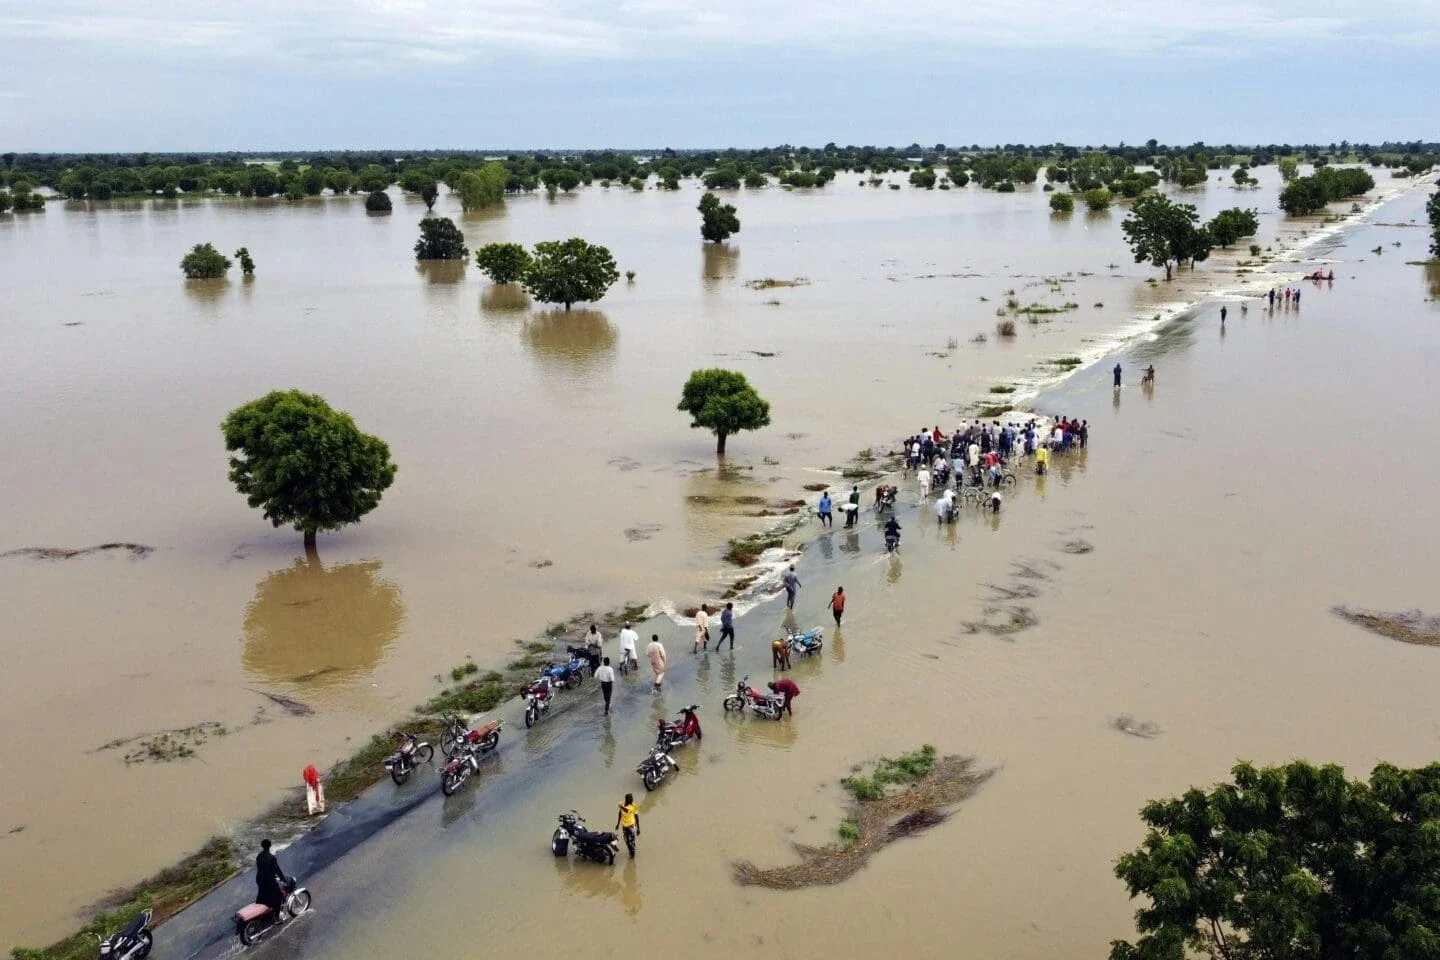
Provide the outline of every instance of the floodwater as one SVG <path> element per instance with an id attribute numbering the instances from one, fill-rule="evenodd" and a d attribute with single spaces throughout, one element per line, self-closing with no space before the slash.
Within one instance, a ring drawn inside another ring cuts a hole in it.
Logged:
<path id="1" fill-rule="evenodd" d="M 1124 212 L 1052 218 L 1038 189 L 1009 194 L 858 188 L 853 177 L 822 192 L 739 191 L 743 232 L 718 251 L 698 242 L 694 190 L 522 198 L 460 221 L 471 244 L 586 236 L 639 275 L 590 309 L 559 315 L 483 283 L 476 269 L 417 268 L 409 256 L 423 206 L 400 199 L 392 217 L 367 216 L 357 200 L 52 205 L 46 215 L 0 219 L 0 282 L 5 286 L 0 549 L 135 541 L 157 548 L 143 560 L 102 553 L 64 561 L 0 560 L 8 611 L 0 722 L 23 733 L 0 747 L 4 769 L 29 769 L 44 743 L 46 789 L 7 794 L 0 878 L 14 891 L 0 940 L 35 942 L 66 931 L 78 908 L 266 806 L 308 761 L 324 766 L 439 687 L 435 676 L 467 657 L 494 664 L 547 623 L 628 600 L 682 603 L 716 593 L 723 539 L 765 524 L 735 497 L 791 498 L 856 452 L 932 422 L 947 426 L 998 383 L 1038 387 L 1048 358 L 1098 355 L 1208 289 L 1265 288 L 1221 256 L 1167 288 L 1129 262 L 1118 228 Z M 817 621 L 835 578 L 853 595 L 844 633 L 798 675 L 805 692 L 794 724 L 722 723 L 713 707 L 741 671 L 763 676 L 774 605 L 745 617 L 735 667 L 701 664 L 695 683 L 714 731 L 681 777 L 646 802 L 642 861 L 610 871 L 553 863 L 543 847 L 557 811 L 578 805 L 598 826 L 634 777 L 646 731 L 633 723 L 621 749 L 598 730 L 595 760 L 555 772 L 534 805 L 486 816 L 483 794 L 416 853 L 384 858 L 387 879 L 320 951 L 454 945 L 484 910 L 487 947 L 525 943 L 563 915 L 601 953 L 631 952 L 635 940 L 716 956 L 764 944 L 788 955 L 894 944 L 936 956 L 935 913 L 979 956 L 1053 956 L 1061 946 L 1092 955 L 1127 930 L 1127 903 L 1108 866 L 1140 837 L 1134 812 L 1145 799 L 1220 777 L 1235 758 L 1424 762 L 1433 742 L 1433 657 L 1333 621 L 1331 603 L 1402 609 L 1424 603 L 1433 573 L 1433 451 L 1411 444 L 1410 412 L 1434 409 L 1435 333 L 1421 229 L 1373 226 L 1310 246 L 1343 278 L 1290 311 L 1235 310 L 1223 338 L 1211 310 L 1141 337 L 1126 365 L 1157 364 L 1158 388 L 1111 395 L 1106 370 L 1085 370 L 1040 405 L 1092 420 L 1094 450 L 1012 497 L 1003 516 L 943 531 L 912 517 L 902 558 L 878 560 L 875 530 L 807 537 L 800 620 Z M 319 562 L 304 559 L 297 533 L 273 530 L 228 486 L 218 424 L 228 410 L 270 388 L 317 391 L 389 442 L 401 472 L 379 509 L 361 525 L 321 538 Z M 883 852 L 861 876 L 838 888 L 782 894 L 733 887 L 728 861 L 781 859 L 787 839 L 826 839 L 840 813 L 833 781 L 858 759 L 928 741 L 1000 769 L 949 825 Z M 730 471 L 716 475 L 712 441 L 673 409 L 688 371 L 709 364 L 741 368 L 773 404 L 772 427 L 730 440 Z M 126 765 L 108 741 L 211 721 L 228 727 L 187 762 Z M 1226 181 L 1186 195 L 1206 211 L 1239 204 L 1262 209 L 1261 244 L 1306 244 L 1323 226 L 1277 222 L 1274 183 L 1237 193 Z M 175 265 L 191 243 L 252 250 L 258 278 L 187 286 Z M 1003 342 L 992 328 L 1010 289 L 1022 303 L 1080 304 Z M 966 634 L 961 624 L 1020 602 L 1039 624 L 1011 638 Z M 1418 189 L 1382 208 L 1385 223 L 1420 217 Z M 1121 713 L 1160 727 L 1153 741 L 1128 737 L 1109 725 Z M 262 694 L 294 696 L 317 712 L 293 718 Z M 759 291 L 744 284 L 765 277 L 809 282 Z"/>

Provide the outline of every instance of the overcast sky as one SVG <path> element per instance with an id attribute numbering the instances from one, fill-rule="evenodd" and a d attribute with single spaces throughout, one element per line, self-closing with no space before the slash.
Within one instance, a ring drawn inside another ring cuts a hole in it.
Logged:
<path id="1" fill-rule="evenodd" d="M 0 149 L 76 151 L 422 147 L 615 147 L 689 146 L 1040 142 L 1277 142 L 1440 138 L 1440 0 L 1001 0 L 991 3 L 921 0 L 892 4 L 790 0 L 21 0 L 0 0 Z"/>

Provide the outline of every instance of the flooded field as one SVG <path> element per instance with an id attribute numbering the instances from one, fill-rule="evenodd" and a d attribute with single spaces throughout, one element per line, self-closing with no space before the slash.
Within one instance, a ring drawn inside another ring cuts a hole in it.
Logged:
<path id="1" fill-rule="evenodd" d="M 435 677 L 469 656 L 488 666 L 549 623 L 630 600 L 682 604 L 716 593 L 723 540 L 766 524 L 752 498 L 792 498 L 855 453 L 985 401 L 996 384 L 1031 392 L 1055 374 L 1047 359 L 1095 355 L 1208 291 L 1264 287 L 1221 256 L 1167 288 L 1130 262 L 1118 229 L 1124 212 L 1052 218 L 1041 192 L 869 190 L 849 179 L 822 192 L 740 191 L 741 234 L 723 248 L 701 248 L 695 190 L 521 198 L 461 222 L 470 244 L 582 237 L 607 245 L 637 280 L 569 317 L 527 306 L 468 271 L 419 269 L 409 255 L 423 206 L 398 199 L 394 216 L 368 217 L 357 200 L 52 205 L 44 216 L 0 220 L 4 342 L 1 551 L 133 543 L 154 549 L 0 558 L 9 614 L 0 721 L 26 733 L 0 748 L 5 770 L 25 769 L 45 744 L 46 790 L 10 791 L 1 879 L 26 878 L 0 940 L 34 942 L 66 931 L 76 909 L 264 807 L 311 762 L 324 766 L 438 688 Z M 578 805 L 599 825 L 633 777 L 649 729 L 595 725 L 595 756 L 548 773 L 537 803 L 487 812 L 482 791 L 431 834 L 411 827 L 359 856 L 386 880 L 348 880 L 350 909 L 315 918 L 313 952 L 452 948 L 483 897 L 489 948 L 521 943 L 561 908 L 605 956 L 634 951 L 631 937 L 709 957 L 765 944 L 789 952 L 903 945 L 929 956 L 939 907 L 984 956 L 1094 954 L 1127 930 L 1128 907 L 1108 865 L 1140 833 L 1134 813 L 1144 799 L 1222 776 L 1234 758 L 1422 762 L 1433 751 L 1433 650 L 1385 641 L 1333 617 L 1335 603 L 1398 611 L 1422 604 L 1433 573 L 1433 453 L 1402 442 L 1376 444 L 1357 465 L 1341 442 L 1434 406 L 1435 314 L 1420 230 L 1372 225 L 1311 247 L 1341 278 L 1293 311 L 1232 313 L 1223 338 L 1211 308 L 1141 339 L 1123 362 L 1159 368 L 1157 389 L 1111 394 L 1106 370 L 1088 369 L 1040 401 L 1044 409 L 1090 418 L 1095 448 L 1014 495 L 1002 516 L 943 531 L 909 513 L 901 558 L 881 560 L 875 529 L 806 536 L 800 621 L 817 621 L 836 578 L 854 595 L 843 634 L 797 674 L 804 691 L 794 723 L 721 722 L 716 705 L 741 673 L 765 674 L 764 646 L 782 613 L 765 604 L 746 616 L 734 659 L 699 665 L 693 684 L 716 734 L 646 806 L 641 861 L 609 871 L 551 862 L 543 847 L 556 812 Z M 389 443 L 401 473 L 379 509 L 360 526 L 321 538 L 319 563 L 304 561 L 298 533 L 272 530 L 228 485 L 218 423 L 229 409 L 274 387 L 315 390 Z M 837 888 L 775 893 L 732 885 L 731 861 L 783 862 L 787 840 L 827 841 L 841 809 L 833 781 L 858 760 L 927 742 L 998 771 L 949 823 L 881 852 L 860 876 Z M 712 364 L 742 369 L 773 406 L 772 428 L 730 440 L 730 471 L 716 475 L 712 441 L 673 409 L 688 371 Z M 1272 182 L 1242 193 L 1225 182 L 1185 195 L 1206 210 L 1257 205 L 1264 245 L 1306 243 L 1321 224 L 1279 225 Z M 257 280 L 187 287 L 175 264 L 193 242 L 253 251 Z M 128 763 L 107 742 L 217 723 L 187 761 Z M 999 340 L 994 310 L 1010 298 L 1070 309 Z M 1019 606 L 1036 625 L 1013 636 L 966 632 Z M 1424 196 L 1413 190 L 1376 218 L 1399 224 L 1419 215 Z M 315 712 L 293 717 L 265 694 L 293 697 Z M 377 911 L 396 897 L 415 925 Z M 754 290 L 765 277 L 806 283 Z"/>

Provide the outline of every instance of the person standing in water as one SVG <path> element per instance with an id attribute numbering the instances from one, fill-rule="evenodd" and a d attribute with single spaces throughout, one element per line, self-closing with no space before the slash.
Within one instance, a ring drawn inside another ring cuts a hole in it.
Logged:
<path id="1" fill-rule="evenodd" d="M 830 605 L 837 629 L 840 627 L 845 608 L 846 598 L 844 592 L 843 586 L 839 586 L 831 598 Z"/>
<path id="2" fill-rule="evenodd" d="M 610 658 L 604 657 L 600 667 L 595 671 L 594 675 L 600 685 L 604 702 L 604 713 L 609 714 L 614 682 L 614 671 L 610 664 Z"/>
<path id="3" fill-rule="evenodd" d="M 786 593 L 786 605 L 788 609 L 793 609 L 798 590 L 802 585 L 797 576 L 793 565 L 791 565 L 783 577 L 783 581 Z"/>
<path id="4" fill-rule="evenodd" d="M 832 527 L 832 503 L 828 491 L 822 493 L 817 510 L 818 516 L 823 527 Z"/>
<path id="5" fill-rule="evenodd" d="M 1122 385 L 1122 369 L 1121 364 L 1117 362 L 1113 369 L 1113 385 L 1115 389 L 1120 389 Z"/>
<path id="6" fill-rule="evenodd" d="M 721 631 L 717 646 L 717 652 L 728 637 L 730 648 L 733 652 L 735 634 L 733 622 L 734 614 L 733 603 L 728 601 L 720 614 Z"/>
<path id="7" fill-rule="evenodd" d="M 634 859 L 636 851 L 636 841 L 640 832 L 640 827 L 638 813 L 638 807 L 634 802 L 633 794 L 626 793 L 624 800 L 619 804 L 619 809 L 617 817 L 616 829 L 622 831 L 630 857 Z"/>
<path id="8" fill-rule="evenodd" d="M 709 630 L 709 618 L 708 605 L 703 604 L 696 614 L 696 632 L 692 652 L 697 652 L 702 649 L 708 650 Z"/>
<path id="9" fill-rule="evenodd" d="M 1227 315 L 1228 311 L 1226 306 L 1222 304 L 1220 308 L 1220 317 L 1222 325 L 1226 322 Z"/>
<path id="10" fill-rule="evenodd" d="M 652 634 L 652 639 L 647 648 L 647 657 L 651 666 L 654 679 L 654 689 L 658 691 L 663 682 L 666 666 L 666 651 L 657 634 Z"/>
<path id="11" fill-rule="evenodd" d="M 633 629 L 631 623 L 626 622 L 619 635 L 619 641 L 622 664 L 622 668 L 638 668 L 638 655 L 637 651 L 638 635 Z"/>

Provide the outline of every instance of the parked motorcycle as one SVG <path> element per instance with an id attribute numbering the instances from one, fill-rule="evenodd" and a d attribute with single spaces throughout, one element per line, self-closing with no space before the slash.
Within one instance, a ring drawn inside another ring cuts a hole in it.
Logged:
<path id="1" fill-rule="evenodd" d="M 248 946 L 269 935 L 289 920 L 306 912 L 311 906 L 312 899 L 308 890 L 298 885 L 298 881 L 293 877 L 280 888 L 286 898 L 278 916 L 268 905 L 253 903 L 236 912 L 232 918 L 241 943 Z"/>
<path id="2" fill-rule="evenodd" d="M 573 841 L 575 856 L 603 864 L 613 864 L 618 852 L 618 843 L 615 833 L 590 831 L 585 825 L 585 819 L 573 811 L 558 816 L 559 825 L 552 836 L 551 849 L 555 857 L 565 857 Z"/>
<path id="3" fill-rule="evenodd" d="M 480 760 L 494 750 L 498 745 L 502 721 L 498 719 L 476 730 L 470 731 L 467 739 L 459 749 L 441 769 L 442 783 L 442 792 L 447 796 L 453 794 L 473 773 L 478 773 Z"/>
<path id="4" fill-rule="evenodd" d="M 484 752 L 492 749 L 498 744 L 500 724 L 498 720 L 485 725 L 478 729 L 471 729 L 467 722 L 456 716 L 447 715 L 444 719 L 445 728 L 441 738 L 441 751 L 447 759 L 453 758 L 460 750 L 470 747 L 482 747 Z"/>
<path id="5" fill-rule="evenodd" d="M 748 686 L 748 675 L 737 683 L 736 692 L 726 698 L 723 705 L 727 711 L 742 711 L 748 705 L 756 714 L 776 720 L 781 718 L 783 698 Z"/>
<path id="6" fill-rule="evenodd" d="M 130 921 L 124 928 L 109 937 L 99 940 L 99 956 L 108 960 L 143 960 L 150 952 L 153 945 L 153 938 L 149 928 L 152 917 L 152 910 L 144 910 Z"/>
<path id="7" fill-rule="evenodd" d="M 669 751 L 693 741 L 702 739 L 701 726 L 697 715 L 698 705 L 691 705 L 679 710 L 679 722 L 671 722 L 661 718 L 658 722 L 657 746 Z"/>
<path id="8" fill-rule="evenodd" d="M 541 676 L 547 677 L 568 689 L 576 688 L 583 682 L 585 670 L 588 666 L 588 661 L 582 657 L 577 657 L 573 655 L 569 662 L 561 664 L 549 664 L 541 670 Z"/>
<path id="9" fill-rule="evenodd" d="M 420 763 L 429 763 L 433 758 L 434 751 L 432 746 L 411 733 L 404 733 L 398 750 L 384 760 L 383 764 L 389 772 L 392 779 L 398 786 L 404 784 L 412 773 Z"/>
<path id="10" fill-rule="evenodd" d="M 543 676 L 536 680 L 521 687 L 519 691 L 525 702 L 525 710 L 524 715 L 526 728 L 532 727 L 540 718 L 544 714 L 548 713 L 554 694 L 554 683 L 549 677 Z"/>
<path id="11" fill-rule="evenodd" d="M 635 770 L 641 775 L 647 791 L 655 789 L 662 779 L 679 767 L 661 744 L 655 744 L 646 758 Z"/>
<path id="12" fill-rule="evenodd" d="M 787 632 L 786 641 L 792 652 L 801 656 L 807 656 L 819 653 L 823 647 L 823 628 L 816 627 L 802 633 L 796 633 L 792 630 Z"/>

